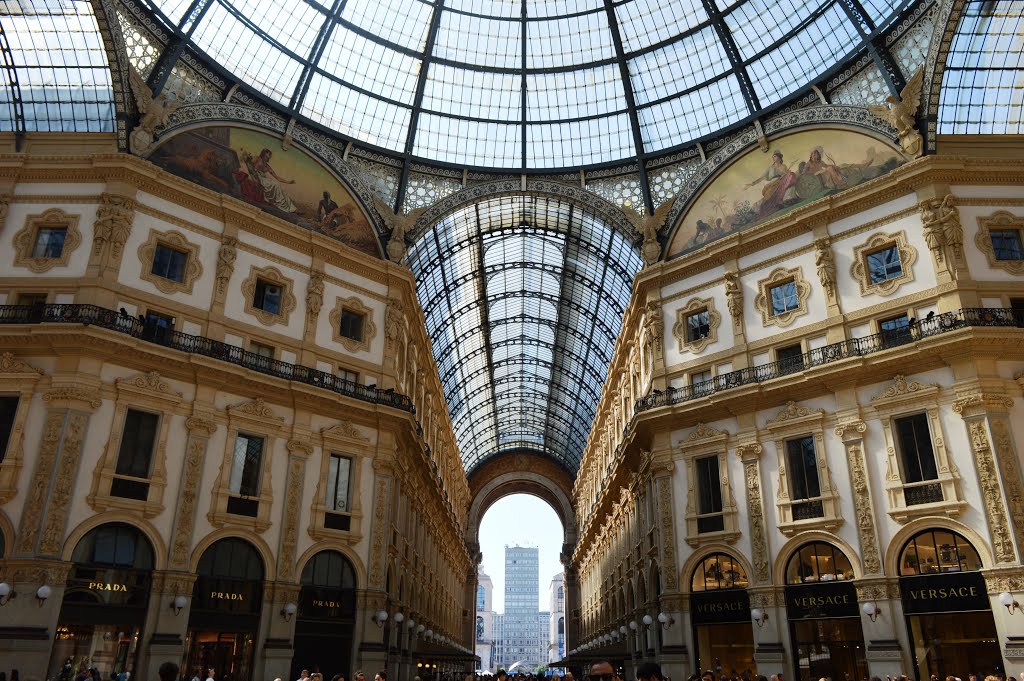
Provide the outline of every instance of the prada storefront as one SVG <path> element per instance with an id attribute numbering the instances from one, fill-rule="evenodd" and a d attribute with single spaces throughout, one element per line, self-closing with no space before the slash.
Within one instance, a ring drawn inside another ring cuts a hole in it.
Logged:
<path id="1" fill-rule="evenodd" d="M 701 671 L 707 670 L 737 676 L 748 670 L 755 676 L 757 671 L 754 655 L 754 644 L 749 596 L 746 588 L 750 582 L 741 564 L 728 554 L 716 553 L 703 558 L 692 575 L 692 592 L 690 598 L 690 613 L 693 629 L 695 655 Z"/>
<path id="2" fill-rule="evenodd" d="M 340 552 L 327 550 L 319 553 L 309 560 L 303 569 L 296 624 L 291 678 L 298 678 L 302 669 L 320 672 L 326 679 L 340 673 L 351 679 L 351 659 L 356 607 L 356 578 L 352 563 Z"/>
<path id="3" fill-rule="evenodd" d="M 262 605 L 264 566 L 259 553 L 249 542 L 238 538 L 226 538 L 213 543 L 203 554 L 198 565 L 186 642 L 187 657 L 182 673 L 213 668 L 216 681 L 233 681 L 251 678 L 254 648 L 257 637 Z"/>
<path id="4" fill-rule="evenodd" d="M 78 542 L 72 556 L 73 565 L 65 588 L 47 675 L 49 679 L 73 679 L 80 669 L 96 667 L 104 679 L 112 673 L 134 670 L 148 605 L 154 555 L 151 544 L 142 532 L 126 524 L 112 523 L 94 528 Z"/>
<path id="5" fill-rule="evenodd" d="M 826 542 L 813 542 L 804 545 L 791 556 L 787 564 L 785 592 L 794 666 L 800 681 L 814 681 L 821 678 L 844 679 L 863 679 L 869 677 L 865 654 L 865 645 L 851 563 L 844 553 Z"/>
<path id="6" fill-rule="evenodd" d="M 947 530 L 937 529 L 922 532 L 912 538 L 901 551 L 899 562 L 901 597 L 918 678 L 924 679 L 936 674 L 942 677 L 949 674 L 965 677 L 972 673 L 983 679 L 986 675 L 1004 673 L 998 637 L 985 582 L 980 571 L 983 566 L 976 550 L 964 537 Z"/>

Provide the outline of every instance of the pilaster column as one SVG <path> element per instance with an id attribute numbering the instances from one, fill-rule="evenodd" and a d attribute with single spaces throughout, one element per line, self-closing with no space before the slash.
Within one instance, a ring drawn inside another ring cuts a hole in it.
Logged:
<path id="1" fill-rule="evenodd" d="M 788 622 L 783 588 L 770 585 L 761 587 L 752 587 L 748 590 L 751 608 L 761 610 L 765 619 L 760 625 L 751 623 L 755 645 L 754 657 L 759 673 L 768 676 L 781 673 L 790 678 L 796 678 L 795 670 L 791 670 L 786 653 L 787 648 L 785 643 L 788 639 Z"/>
<path id="2" fill-rule="evenodd" d="M 76 298 L 76 302 L 93 304 L 111 308 L 116 306 L 116 288 L 125 245 L 132 231 L 136 204 L 137 188 L 123 181 L 110 181 L 101 196 L 93 227 L 93 244 L 87 267 L 87 279 L 100 285 L 83 289 Z"/>
<path id="3" fill-rule="evenodd" d="M 743 465 L 748 511 L 748 522 L 750 534 L 754 572 L 752 576 L 754 584 L 762 585 L 771 584 L 770 561 L 761 489 L 760 458 L 763 448 L 758 442 L 737 445 L 736 453 Z"/>
<path id="4" fill-rule="evenodd" d="M 293 652 L 293 640 L 295 624 L 295 616 L 289 617 L 282 612 L 288 603 L 298 603 L 300 588 L 298 584 L 276 581 L 271 583 L 267 583 L 263 593 L 263 606 L 261 616 L 261 634 L 258 644 L 262 649 L 262 655 L 257 654 L 253 678 L 277 678 L 288 679 Z"/>
<path id="5" fill-rule="evenodd" d="M 868 426 L 862 421 L 856 420 L 838 424 L 833 432 L 844 442 L 849 471 L 856 524 L 860 546 L 860 553 L 865 575 L 881 575 L 883 571 L 871 495 L 871 483 L 865 461 L 863 438 Z"/>
<path id="6" fill-rule="evenodd" d="M 72 564 L 58 561 L 32 559 L 22 560 L 16 558 L 0 561 L 0 580 L 8 583 L 17 595 L 4 605 L 0 615 L 0 670 L 19 669 L 24 678 L 45 678 L 67 579 Z M 37 589 L 45 584 L 52 589 L 49 598 L 42 602 L 36 600 Z"/>
<path id="7" fill-rule="evenodd" d="M 677 593 L 659 598 L 660 611 L 669 615 L 671 619 L 667 629 L 663 629 L 661 650 L 658 657 L 664 676 L 676 679 L 686 679 L 692 671 L 700 671 L 692 668 L 687 643 L 688 633 L 692 630 L 689 613 L 690 605 L 688 594 Z M 652 627 L 664 626 L 657 620 Z"/>
<path id="8" fill-rule="evenodd" d="M 99 391 L 92 387 L 80 384 L 56 386 L 43 394 L 43 400 L 49 407 L 44 420 L 43 433 L 29 492 L 21 518 L 16 542 L 13 553 L 15 557 L 44 557 L 58 560 L 62 550 L 74 483 L 77 476 L 83 446 L 91 413 L 102 404 Z"/>
<path id="9" fill-rule="evenodd" d="M 869 676 L 883 677 L 894 675 L 896 670 L 913 669 L 913 657 L 907 631 L 899 586 L 897 578 L 876 576 L 856 580 L 855 585 L 859 607 L 871 602 L 877 607 L 874 619 L 860 610 L 860 617 L 866 643 L 865 657 L 869 668 Z"/>
<path id="10" fill-rule="evenodd" d="M 155 571 L 152 576 L 151 591 L 145 625 L 143 632 L 144 640 L 140 642 L 140 657 L 138 669 L 144 678 L 158 678 L 159 665 L 168 660 L 181 660 L 184 656 L 184 639 L 187 632 L 194 583 L 197 575 L 187 572 L 173 570 L 171 571 Z M 180 610 L 173 608 L 174 599 L 179 596 L 184 596 L 187 601 L 185 607 Z M 191 670 L 182 670 L 183 675 Z"/>
<path id="11" fill-rule="evenodd" d="M 281 522 L 282 529 L 280 543 L 277 573 L 278 579 L 284 582 L 294 582 L 296 578 L 296 552 L 300 511 L 299 507 L 303 497 L 303 493 L 306 461 L 313 451 L 313 446 L 303 439 L 291 439 L 285 444 L 289 453 L 287 473 L 285 484 L 285 499 Z"/>
<path id="12" fill-rule="evenodd" d="M 202 470 L 206 455 L 209 438 L 216 431 L 217 426 L 211 415 L 197 412 L 186 419 L 186 426 L 189 433 L 186 445 L 181 480 L 169 546 L 168 567 L 188 572 L 194 522 L 197 509 L 200 491 L 203 487 L 201 483 Z"/>

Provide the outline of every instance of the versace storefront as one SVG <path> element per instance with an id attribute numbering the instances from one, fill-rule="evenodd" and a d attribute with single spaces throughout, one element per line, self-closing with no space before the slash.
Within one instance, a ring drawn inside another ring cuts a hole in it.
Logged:
<path id="1" fill-rule="evenodd" d="M 980 571 L 983 567 L 978 552 L 964 537 L 947 530 L 935 529 L 918 533 L 903 547 L 899 559 L 901 597 L 918 678 L 925 679 L 934 674 L 943 677 L 950 675 L 965 677 L 975 673 L 981 678 L 989 674 L 1004 673 L 998 635 L 985 582 Z"/>
<path id="2" fill-rule="evenodd" d="M 691 579 L 690 613 L 692 625 L 695 656 L 700 669 L 736 675 L 748 670 L 755 675 L 757 670 L 754 658 L 754 646 L 749 595 L 746 588 L 749 583 L 746 573 L 739 562 L 727 554 L 716 553 L 705 557 L 697 566 Z"/>
<path id="3" fill-rule="evenodd" d="M 786 566 L 786 608 L 789 625 L 794 668 L 800 681 L 814 681 L 821 678 L 842 679 L 846 678 L 863 679 L 869 677 L 865 655 L 865 646 L 856 591 L 852 581 L 854 574 L 851 563 L 844 553 L 832 545 L 824 542 L 813 542 L 804 545 L 791 556 Z"/>
<path id="4" fill-rule="evenodd" d="M 216 681 L 237 681 L 251 678 L 255 643 L 257 638 L 262 608 L 264 565 L 258 552 L 249 542 L 236 538 L 226 538 L 213 543 L 203 554 L 198 565 L 185 645 L 187 653 L 184 669 L 189 675 L 199 670 L 214 669 Z"/>
<path id="5" fill-rule="evenodd" d="M 77 543 L 72 556 L 73 566 L 66 583 L 48 669 L 47 679 L 73 679 L 81 669 L 97 668 L 102 677 L 135 669 L 148 606 L 154 554 L 149 541 L 142 532 L 126 524 L 112 523 L 94 528 Z"/>

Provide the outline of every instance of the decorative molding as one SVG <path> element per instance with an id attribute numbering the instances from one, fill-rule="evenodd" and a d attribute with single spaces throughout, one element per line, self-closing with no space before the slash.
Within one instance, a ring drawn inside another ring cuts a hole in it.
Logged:
<path id="1" fill-rule="evenodd" d="M 882 574 L 881 555 L 875 525 L 875 514 L 873 509 L 869 478 L 864 455 L 863 438 L 868 426 L 860 420 L 841 423 L 835 427 L 835 434 L 843 440 L 845 446 L 850 478 L 856 525 L 864 569 L 867 574 Z"/>
<path id="2" fill-rule="evenodd" d="M 684 306 L 676 311 L 677 320 L 672 331 L 678 342 L 678 348 L 681 353 L 688 350 L 695 354 L 699 354 L 710 345 L 718 341 L 718 330 L 721 320 L 721 315 L 716 311 L 713 298 L 693 298 Z M 707 335 L 693 341 L 689 340 L 688 325 L 688 318 L 692 315 L 707 311 L 709 330 Z"/>
<path id="3" fill-rule="evenodd" d="M 882 296 L 892 295 L 903 285 L 914 281 L 913 266 L 917 259 L 917 250 L 908 244 L 905 230 L 892 233 L 876 233 L 865 242 L 854 248 L 853 262 L 850 269 L 851 277 L 859 283 L 861 297 L 872 293 Z M 877 283 L 871 283 L 870 271 L 867 265 L 867 257 L 873 253 L 892 245 L 896 246 L 902 271 L 900 275 Z"/>
<path id="4" fill-rule="evenodd" d="M 293 581 L 295 574 L 295 554 L 298 541 L 298 525 L 300 517 L 299 504 L 302 494 L 305 465 L 305 457 L 311 453 L 313 448 L 308 444 L 291 439 L 286 445 L 292 454 L 297 450 L 292 447 L 300 445 L 306 456 L 293 456 L 289 459 L 282 524 L 283 524 L 277 575 L 278 579 L 285 581 Z"/>
<path id="5" fill-rule="evenodd" d="M 324 281 L 325 273 L 315 270 L 311 272 L 309 280 L 307 284 L 306 303 L 306 311 L 307 319 L 311 322 L 315 322 L 323 305 Z"/>
<path id="6" fill-rule="evenodd" d="M 93 230 L 94 255 L 100 256 L 109 244 L 110 260 L 113 264 L 119 262 L 123 248 L 129 237 L 132 229 L 136 204 L 135 198 L 104 192 L 100 197 L 100 205 L 97 209 Z"/>
<path id="7" fill-rule="evenodd" d="M 246 417 L 264 422 L 269 421 L 284 422 L 284 417 L 278 415 L 267 405 L 261 396 L 252 401 L 242 403 L 228 407 L 228 414 Z"/>
<path id="8" fill-rule="evenodd" d="M 727 306 L 733 319 L 734 328 L 740 326 L 743 316 L 743 292 L 739 272 L 727 271 L 724 276 L 725 287 L 725 291 L 727 299 Z"/>
<path id="9" fill-rule="evenodd" d="M 236 237 L 224 236 L 222 243 L 218 251 L 218 258 L 215 275 L 218 295 L 224 293 L 234 271 L 235 262 L 237 257 L 237 247 L 238 241 Z"/>
<path id="10" fill-rule="evenodd" d="M 871 398 L 871 402 L 885 402 L 910 398 L 915 397 L 917 393 L 931 395 L 940 389 L 937 384 L 923 384 L 915 380 L 907 380 L 902 374 L 898 374 L 894 377 L 892 385 Z"/>
<path id="11" fill-rule="evenodd" d="M 1001 260 L 996 258 L 991 236 L 991 230 L 1016 230 L 1023 244 L 1024 242 L 1024 217 L 1016 215 L 1007 211 L 998 211 L 991 215 L 978 217 L 979 229 L 975 236 L 975 243 L 979 250 L 985 254 L 989 266 L 994 269 L 1002 269 L 1014 275 L 1024 275 L 1024 260 Z"/>
<path id="12" fill-rule="evenodd" d="M 834 257 L 831 246 L 831 240 L 828 238 L 821 238 L 814 241 L 815 253 L 815 263 L 817 275 L 822 286 L 830 300 L 834 299 L 836 293 L 837 273 Z"/>
<path id="13" fill-rule="evenodd" d="M 988 417 L 994 443 L 994 451 L 1006 496 L 1010 527 L 1019 551 L 1024 551 L 1024 477 L 1022 477 L 1019 461 L 1011 432 L 1011 424 L 1007 415 L 1000 414 Z"/>
<path id="14" fill-rule="evenodd" d="M 353 425 L 351 421 L 343 420 L 333 426 L 323 428 L 319 431 L 323 437 L 329 439 L 336 439 L 352 441 L 359 443 L 369 443 L 370 439 L 364 435 Z"/>
<path id="15" fill-rule="evenodd" d="M 259 267 L 252 265 L 249 276 L 242 282 L 241 287 L 244 297 L 244 311 L 256 317 L 263 325 L 272 326 L 276 324 L 288 325 L 290 313 L 296 308 L 296 299 L 292 292 L 295 283 L 283 275 L 276 267 Z M 272 313 L 254 306 L 254 300 L 258 279 L 281 287 L 280 312 Z"/>
<path id="16" fill-rule="evenodd" d="M 114 382 L 118 389 L 126 389 L 138 392 L 142 392 L 157 398 L 178 402 L 183 399 L 183 394 L 173 389 L 161 376 L 156 370 L 126 378 L 118 379 Z"/>
<path id="17" fill-rule="evenodd" d="M 212 416 L 197 413 L 186 418 L 185 423 L 188 431 L 202 437 L 209 437 L 216 431 L 217 425 Z"/>
<path id="18" fill-rule="evenodd" d="M 59 557 L 63 541 L 72 499 L 89 418 L 87 414 L 75 412 L 68 412 L 58 458 L 55 465 L 50 493 L 46 503 L 46 512 L 39 543 L 39 555 Z"/>
<path id="19" fill-rule="evenodd" d="M 201 417 L 193 417 L 185 421 L 191 432 L 186 448 L 183 464 L 183 473 L 170 548 L 169 563 L 170 567 L 188 569 L 194 523 L 197 510 L 202 470 L 206 455 L 209 435 L 214 431 L 207 428 L 206 423 L 214 423 Z"/>
<path id="20" fill-rule="evenodd" d="M 52 406 L 72 405 L 77 403 L 86 405 L 92 409 L 98 408 L 102 403 L 100 393 L 96 389 L 78 385 L 66 385 L 54 387 L 43 394 L 43 401 Z"/>
<path id="21" fill-rule="evenodd" d="M 199 259 L 199 246 L 188 241 L 184 234 L 174 231 L 161 232 L 156 230 L 150 230 L 148 240 L 139 246 L 138 253 L 141 265 L 140 278 L 151 283 L 162 293 L 171 294 L 178 292 L 186 294 L 192 294 L 195 281 L 202 276 L 203 269 Z M 183 280 L 179 282 L 156 274 L 152 272 L 157 245 L 163 245 L 173 250 L 186 253 L 186 263 L 183 274 Z"/>
<path id="22" fill-rule="evenodd" d="M 692 443 L 711 439 L 715 439 L 724 437 L 728 438 L 728 433 L 708 426 L 701 422 L 699 422 L 696 427 L 689 435 L 686 439 L 686 443 Z"/>
<path id="23" fill-rule="evenodd" d="M 790 400 L 783 409 L 778 412 L 776 416 L 766 422 L 766 427 L 770 428 L 781 425 L 790 425 L 794 421 L 811 418 L 812 419 L 820 419 L 824 417 L 825 409 L 813 409 L 796 405 L 795 401 Z"/>
<path id="24" fill-rule="evenodd" d="M 364 304 L 361 299 L 355 296 L 344 298 L 338 297 L 334 308 L 329 315 L 332 331 L 333 340 L 341 344 L 350 352 L 369 351 L 371 342 L 376 337 L 377 329 L 376 325 L 373 321 L 373 310 Z M 348 310 L 363 316 L 362 339 L 354 339 L 342 336 L 340 332 L 341 319 L 343 310 Z"/>
<path id="25" fill-rule="evenodd" d="M 958 209 L 955 203 L 955 198 L 951 193 L 940 199 L 932 199 L 921 202 L 919 206 L 921 215 L 922 229 L 926 242 L 940 264 L 944 262 L 947 248 L 952 251 L 954 261 L 958 263 L 963 261 L 963 249 L 964 233 Z"/>
<path id="26" fill-rule="evenodd" d="M 25 226 L 14 235 L 13 240 L 15 254 L 14 265 L 24 267 L 37 274 L 44 273 L 55 267 L 66 267 L 72 254 L 82 242 L 82 236 L 78 226 L 81 216 L 66 213 L 59 208 L 52 208 L 40 214 L 27 216 Z M 60 256 L 55 258 L 40 258 L 32 257 L 39 229 L 44 228 L 62 228 L 67 231 Z"/>
<path id="27" fill-rule="evenodd" d="M 755 457 L 748 458 L 740 457 L 743 461 L 746 493 L 747 491 L 748 522 L 750 534 L 755 583 L 766 584 L 770 582 L 770 563 L 762 503 L 760 481 L 759 458 Z"/>
<path id="28" fill-rule="evenodd" d="M 5 352 L 0 355 L 0 375 L 5 374 L 26 374 L 37 377 L 43 374 L 43 371 L 19 360 L 12 352 Z"/>
<path id="29" fill-rule="evenodd" d="M 755 307 L 761 314 L 763 326 L 788 327 L 798 317 L 808 313 L 807 301 L 810 295 L 811 286 L 803 279 L 801 267 L 791 268 L 779 267 L 772 271 L 769 276 L 757 282 L 758 293 L 755 299 Z M 771 303 L 771 289 L 779 285 L 790 282 L 794 282 L 797 296 L 797 307 L 778 314 L 773 314 Z"/>
<path id="30" fill-rule="evenodd" d="M 988 437 L 986 420 L 982 417 L 975 417 L 967 421 L 968 432 L 978 473 L 980 493 L 992 538 L 993 552 L 997 563 L 1006 564 L 1013 564 L 1018 562 L 1002 499 L 1002 489 L 996 469 L 993 452 Z"/>

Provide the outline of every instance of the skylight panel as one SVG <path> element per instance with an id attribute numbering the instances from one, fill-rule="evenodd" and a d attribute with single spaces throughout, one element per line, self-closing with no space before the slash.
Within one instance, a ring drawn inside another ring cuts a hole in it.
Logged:
<path id="1" fill-rule="evenodd" d="M 254 24 L 272 39 L 281 44 L 287 49 L 308 60 L 316 37 L 323 26 L 326 16 L 303 0 L 294 0 L 288 3 L 263 0 L 220 0 L 227 6 L 233 7 L 237 13 Z"/>
<path id="2" fill-rule="evenodd" d="M 618 160 L 635 152 L 628 114 L 621 114 L 584 120 L 573 123 L 558 123 L 550 124 L 532 123 L 527 126 L 527 138 L 526 161 L 528 167 L 538 168 L 577 167 Z"/>
<path id="3" fill-rule="evenodd" d="M 747 0 L 725 16 L 726 25 L 730 31 L 743 59 L 747 61 L 769 46 L 785 37 L 815 12 L 835 0 Z"/>
<path id="4" fill-rule="evenodd" d="M 526 12 L 528 17 L 553 17 L 574 14 L 603 9 L 605 0 L 526 0 Z"/>
<path id="5" fill-rule="evenodd" d="M 860 0 L 861 5 L 865 10 L 875 25 L 876 27 L 883 26 L 888 18 L 895 15 L 902 6 L 907 4 L 907 0 Z"/>
<path id="6" fill-rule="evenodd" d="M 628 0 L 615 6 L 615 13 L 623 43 L 623 49 L 628 53 L 637 51 L 679 35 L 707 21 L 708 17 L 700 1 L 684 2 L 666 2 L 662 0 Z M 694 55 L 695 60 L 700 55 Z"/>
<path id="7" fill-rule="evenodd" d="M 106 55 L 90 3 L 83 0 L 70 0 L 60 3 L 7 3 L 3 22 L 20 88 L 26 131 L 69 132 L 111 132 L 114 128 L 113 95 Z M 14 111 L 8 86 L 0 89 L 0 129 L 8 131 L 15 129 Z"/>
<path id="8" fill-rule="evenodd" d="M 314 71 L 310 78 L 310 85 L 301 110 L 304 115 L 349 137 L 383 148 L 400 148 L 404 142 L 411 114 L 411 110 L 356 91 Z"/>
<path id="9" fill-rule="evenodd" d="M 342 15 L 342 20 L 353 24 L 384 41 L 393 43 L 420 53 L 424 50 L 428 28 L 431 21 L 433 9 L 430 3 L 423 0 L 347 0 Z"/>
<path id="10" fill-rule="evenodd" d="M 731 74 L 699 89 L 664 102 L 638 109 L 641 132 L 646 152 L 652 153 L 696 140 L 745 118 L 749 111 L 735 76 Z"/>
<path id="11" fill-rule="evenodd" d="M 489 120 L 516 122 L 522 120 L 520 107 L 522 78 L 521 74 L 501 73 L 457 68 L 441 64 L 432 64 L 429 69 L 428 76 L 424 91 L 423 108 L 432 112 Z"/>
<path id="12" fill-rule="evenodd" d="M 446 10 L 454 10 L 486 16 L 520 18 L 522 10 L 521 0 L 445 0 L 444 6 Z"/>
<path id="13" fill-rule="evenodd" d="M 730 68 L 728 57 L 713 28 L 708 27 L 654 51 L 645 53 L 629 61 L 630 78 L 638 106 L 688 90 L 716 78 Z"/>
<path id="14" fill-rule="evenodd" d="M 419 116 L 413 153 L 422 157 L 432 158 L 442 162 L 471 166 L 516 167 L 521 164 L 520 141 L 521 125 L 471 121 L 424 112 Z"/>
<path id="15" fill-rule="evenodd" d="M 617 63 L 591 69 L 527 74 L 527 119 L 530 123 L 600 116 L 621 112 L 627 108 Z"/>
<path id="16" fill-rule="evenodd" d="M 487 68 L 518 70 L 522 68 L 521 21 L 503 20 L 478 17 L 445 10 L 442 14 L 433 53 L 434 58 Z"/>
<path id="17" fill-rule="evenodd" d="M 527 69 L 541 68 L 568 67 L 615 59 L 615 52 L 606 14 L 603 10 L 562 18 L 527 22 Z"/>
<path id="18" fill-rule="evenodd" d="M 181 20 L 187 10 L 191 5 L 192 0 L 160 0 L 156 3 L 161 11 L 168 17 L 173 24 L 177 25 Z"/>
<path id="19" fill-rule="evenodd" d="M 413 103 L 420 65 L 419 60 L 364 37 L 342 26 L 337 26 L 334 30 L 318 65 L 321 70 L 362 90 L 398 103 L 409 105 Z"/>
<path id="20" fill-rule="evenodd" d="M 229 70 L 243 77 L 246 83 L 278 102 L 287 104 L 291 99 L 299 76 L 302 70 L 302 65 L 265 38 L 251 29 L 233 15 L 219 2 L 213 2 L 191 37 L 197 46 Z"/>
<path id="21" fill-rule="evenodd" d="M 845 52 L 854 49 L 859 43 L 859 34 L 838 5 L 833 5 L 807 27 L 763 57 L 751 63 L 747 68 L 761 104 L 765 106 L 783 99 L 840 61 Z"/>

